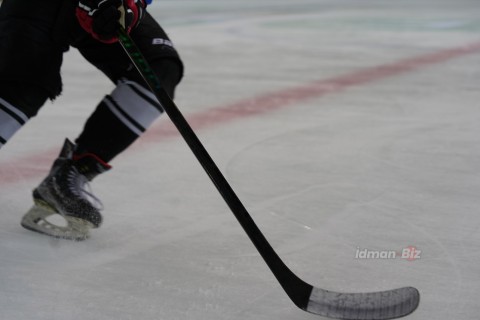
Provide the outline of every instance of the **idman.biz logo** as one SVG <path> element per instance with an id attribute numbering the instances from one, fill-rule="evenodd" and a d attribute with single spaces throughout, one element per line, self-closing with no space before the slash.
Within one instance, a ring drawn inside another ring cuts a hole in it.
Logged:
<path id="1" fill-rule="evenodd" d="M 355 255 L 355 259 L 401 259 L 411 261 L 420 260 L 422 251 L 415 246 L 409 246 L 404 248 L 399 251 L 393 250 L 372 250 L 364 248 L 357 248 Z"/>

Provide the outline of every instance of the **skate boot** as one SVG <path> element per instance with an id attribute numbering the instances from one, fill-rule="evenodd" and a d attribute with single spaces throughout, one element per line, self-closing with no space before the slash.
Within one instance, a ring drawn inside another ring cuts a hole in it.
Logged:
<path id="1" fill-rule="evenodd" d="M 88 182 L 101 173 L 107 170 L 111 167 L 92 154 L 82 154 L 78 155 L 74 153 L 75 145 L 67 139 L 59 156 L 55 161 L 48 175 L 33 192 L 34 205 L 22 218 L 21 225 L 27 229 L 48 235 L 53 237 L 74 240 L 83 240 L 89 237 L 89 230 L 100 226 L 102 222 L 100 201 L 94 196 L 89 188 Z M 66 221 L 63 225 L 49 221 L 53 216 L 61 216 Z"/>

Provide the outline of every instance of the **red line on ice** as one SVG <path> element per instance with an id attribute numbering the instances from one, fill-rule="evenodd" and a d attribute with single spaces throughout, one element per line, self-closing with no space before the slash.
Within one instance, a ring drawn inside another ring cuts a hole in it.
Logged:
<path id="1" fill-rule="evenodd" d="M 263 114 L 285 108 L 313 98 L 318 98 L 328 94 L 340 92 L 349 88 L 376 81 L 389 77 L 416 70 L 422 67 L 447 61 L 454 58 L 480 51 L 480 41 L 467 45 L 438 51 L 397 61 L 392 63 L 371 67 L 354 72 L 322 80 L 315 81 L 299 86 L 268 93 L 222 106 L 215 107 L 185 116 L 195 130 L 206 128 L 247 117 Z M 0 163 L 0 180 L 2 185 L 12 184 L 20 180 L 39 178 L 47 173 L 51 163 L 58 151 L 59 147 L 42 152 L 23 156 L 7 162 Z M 171 138 L 179 135 L 173 125 L 162 121 L 161 125 L 157 125 L 149 129 L 140 141 L 144 143 L 157 142 L 161 139 Z"/>

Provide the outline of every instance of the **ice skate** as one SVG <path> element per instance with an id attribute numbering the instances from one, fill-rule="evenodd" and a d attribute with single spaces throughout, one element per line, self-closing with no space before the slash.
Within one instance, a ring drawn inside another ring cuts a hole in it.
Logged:
<path id="1" fill-rule="evenodd" d="M 99 227 L 102 223 L 101 208 L 101 203 L 92 193 L 89 189 L 88 182 L 92 180 L 96 175 L 109 169 L 110 166 L 91 154 L 74 155 L 74 144 L 66 140 L 59 157 L 55 161 L 49 174 L 33 192 L 34 205 L 22 218 L 21 225 L 27 229 L 58 238 L 74 240 L 83 240 L 88 238 L 90 229 Z M 57 222 L 60 216 L 66 221 L 62 224 Z M 55 222 L 50 218 L 55 218 Z"/>

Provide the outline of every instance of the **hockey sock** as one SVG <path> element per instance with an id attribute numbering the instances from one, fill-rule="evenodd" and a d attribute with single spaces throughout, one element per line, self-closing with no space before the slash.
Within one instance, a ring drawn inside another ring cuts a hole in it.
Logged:
<path id="1" fill-rule="evenodd" d="M 163 111 L 153 94 L 137 83 L 132 81 L 121 81 L 112 93 L 104 98 L 88 120 L 83 131 L 76 141 L 77 145 L 77 152 L 82 153 L 88 152 L 96 155 L 106 162 L 110 162 L 114 157 L 125 149 L 132 143 L 160 116 Z"/>
<path id="2" fill-rule="evenodd" d="M 35 116 L 40 108 L 41 108 L 48 98 L 48 92 L 42 88 L 38 86 L 25 83 L 8 82 L 0 81 L 0 148 L 31 118 Z"/>
<path id="3" fill-rule="evenodd" d="M 154 94 L 138 83 L 130 80 L 121 80 L 112 93 L 104 98 L 87 121 L 83 131 L 76 140 L 77 151 L 81 153 L 93 153 L 106 162 L 110 162 L 113 158 L 123 151 L 130 145 L 164 112 Z M 175 88 L 182 77 L 182 67 L 174 59 L 160 59 L 151 64 L 158 75 L 166 92 L 173 98 Z"/>
<path id="4" fill-rule="evenodd" d="M 27 122 L 29 118 L 18 108 L 1 98 L 0 99 L 0 148 Z"/>

